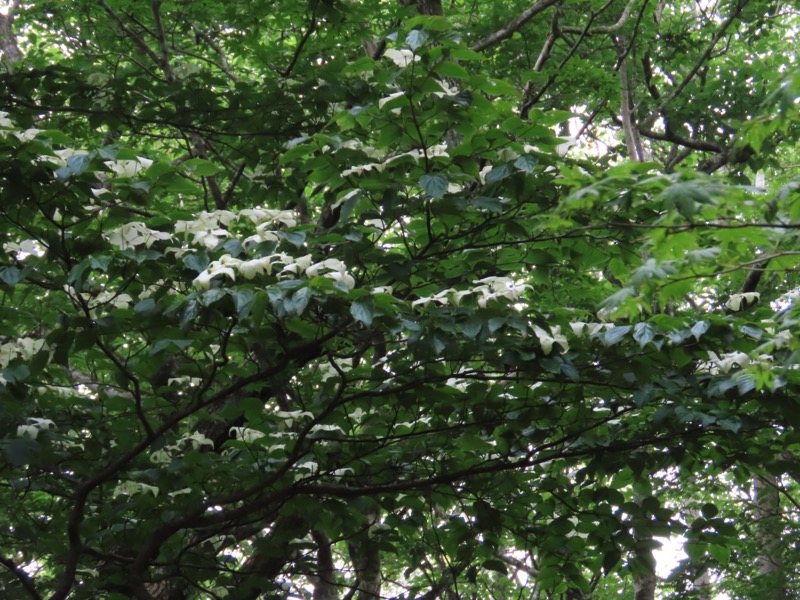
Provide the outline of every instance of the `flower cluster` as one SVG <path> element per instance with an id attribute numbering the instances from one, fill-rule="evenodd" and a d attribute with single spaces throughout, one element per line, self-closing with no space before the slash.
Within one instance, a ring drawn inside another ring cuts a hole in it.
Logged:
<path id="1" fill-rule="evenodd" d="M 237 274 L 245 279 L 250 280 L 258 276 L 277 274 L 278 278 L 295 278 L 302 274 L 309 278 L 320 276 L 328 278 L 343 285 L 349 290 L 355 288 L 355 279 L 348 271 L 346 265 L 338 259 L 327 259 L 321 262 L 313 263 L 312 255 L 306 255 L 296 258 L 284 253 L 278 253 L 259 258 L 247 260 L 238 259 L 227 254 L 210 263 L 207 269 L 199 274 L 192 284 L 199 289 L 210 289 L 212 280 L 218 277 L 227 277 L 235 282 Z M 276 269 L 275 265 L 280 265 L 280 269 Z"/>
<path id="2" fill-rule="evenodd" d="M 504 299 L 516 302 L 520 300 L 525 290 L 531 287 L 527 284 L 523 284 L 506 277 L 487 277 L 482 279 L 474 281 L 475 287 L 469 290 L 457 290 L 449 288 L 430 296 L 420 298 L 412 302 L 412 306 L 424 306 L 430 303 L 446 305 L 451 303 L 456 306 L 460 305 L 464 297 L 476 295 L 479 307 L 484 308 L 493 300 Z"/>

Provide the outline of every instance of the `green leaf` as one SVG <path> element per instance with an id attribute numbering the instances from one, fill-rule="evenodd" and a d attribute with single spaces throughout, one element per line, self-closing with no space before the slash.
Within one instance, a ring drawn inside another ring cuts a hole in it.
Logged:
<path id="1" fill-rule="evenodd" d="M 709 552 L 719 564 L 723 566 L 727 565 L 730 559 L 731 553 L 731 549 L 726 546 L 721 545 L 717 544 L 713 544 L 709 546 Z"/>
<path id="2" fill-rule="evenodd" d="M 433 198 L 440 199 L 444 196 L 448 188 L 448 181 L 444 175 L 440 174 L 426 174 L 420 178 L 419 183 L 423 190 Z"/>
<path id="3" fill-rule="evenodd" d="M 529 173 L 533 173 L 535 168 L 539 161 L 537 157 L 530 154 L 525 154 L 527 155 L 522 155 L 517 158 L 514 163 L 514 167 L 524 172 Z"/>
<path id="4" fill-rule="evenodd" d="M 358 300 L 352 303 L 351 306 L 350 311 L 353 318 L 367 326 L 373 325 L 374 311 L 371 301 L 366 299 L 364 300 Z"/>
<path id="5" fill-rule="evenodd" d="M 204 250 L 199 252 L 189 253 L 184 255 L 181 260 L 186 267 L 198 273 L 204 272 L 207 268 L 211 261 L 208 255 Z"/>
<path id="6" fill-rule="evenodd" d="M 215 175 L 222 171 L 223 168 L 207 160 L 199 158 L 192 158 L 183 163 L 184 168 L 195 176 L 210 176 Z"/>
<path id="7" fill-rule="evenodd" d="M 639 344 L 642 349 L 645 346 L 653 340 L 658 329 L 652 323 L 637 323 L 634 327 L 633 337 Z"/>
<path id="8" fill-rule="evenodd" d="M 411 50 L 416 50 L 426 43 L 430 35 L 423 29 L 415 29 L 408 33 L 406 39 L 406 43 Z"/>
<path id="9" fill-rule="evenodd" d="M 615 326 L 604 333 L 603 340 L 608 347 L 618 343 L 631 331 L 632 327 L 627 325 L 625 326 Z"/>
<path id="10" fill-rule="evenodd" d="M 440 76 L 455 79 L 467 79 L 469 76 L 468 72 L 461 66 L 454 62 L 445 60 L 436 65 L 434 71 Z"/>
<path id="11" fill-rule="evenodd" d="M 511 172 L 507 164 L 503 164 L 498 166 L 493 167 L 485 176 L 485 180 L 487 184 L 495 183 L 504 179 L 509 176 Z"/>
<path id="12" fill-rule="evenodd" d="M 502 561 L 498 559 L 486 559 L 482 564 L 483 568 L 489 570 L 501 573 L 505 575 L 508 573 L 506 564 Z"/>
<path id="13" fill-rule="evenodd" d="M 22 270 L 16 267 L 10 266 L 0 268 L 0 279 L 5 283 L 10 286 L 14 286 L 21 280 L 22 276 Z"/>
<path id="14" fill-rule="evenodd" d="M 620 561 L 622 557 L 621 551 L 615 547 L 604 554 L 603 559 L 602 567 L 604 575 L 607 575 L 615 570 Z"/>
<path id="15" fill-rule="evenodd" d="M 698 321 L 693 324 L 690 331 L 695 338 L 698 342 L 701 336 L 709 330 L 710 324 L 708 321 Z"/>
<path id="16" fill-rule="evenodd" d="M 243 289 L 237 289 L 232 292 L 232 294 L 238 317 L 241 319 L 248 317 L 255 301 L 256 294 L 254 290 L 245 288 Z"/>
<path id="17" fill-rule="evenodd" d="M 601 303 L 601 307 L 606 308 L 615 308 L 621 305 L 627 298 L 636 296 L 636 290 L 632 287 L 623 287 Z"/>

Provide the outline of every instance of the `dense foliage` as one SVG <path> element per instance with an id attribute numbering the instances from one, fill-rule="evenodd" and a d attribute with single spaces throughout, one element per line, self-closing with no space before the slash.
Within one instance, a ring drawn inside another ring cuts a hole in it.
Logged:
<path id="1" fill-rule="evenodd" d="M 290 598 L 653 598 L 657 584 L 665 597 L 797 598 L 799 537 L 795 478 L 800 476 L 798 298 L 800 207 L 796 148 L 800 73 L 789 43 L 799 23 L 793 4 L 748 0 L 716 3 L 546 0 L 527 2 L 284 0 L 270 2 L 73 0 L 9 5 L 1 17 L 0 160 L 0 343 L 0 590 L 5 598 L 134 598 L 154 600 Z M 654 578 L 656 538 L 683 535 L 687 557 L 666 581 Z"/>

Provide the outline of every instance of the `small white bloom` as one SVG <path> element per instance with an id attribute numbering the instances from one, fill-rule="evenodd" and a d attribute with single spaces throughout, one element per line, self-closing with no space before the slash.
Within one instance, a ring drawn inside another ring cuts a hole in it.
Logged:
<path id="1" fill-rule="evenodd" d="M 114 172 L 117 177 L 125 177 L 130 178 L 135 176 L 142 171 L 150 167 L 154 161 L 138 156 L 136 160 L 122 160 L 106 161 L 105 164 L 110 170 Z"/>
<path id="2" fill-rule="evenodd" d="M 411 62 L 420 61 L 420 55 L 415 55 L 414 52 L 409 49 L 397 49 L 392 48 L 385 50 L 383 55 L 393 61 L 398 67 L 403 68 L 407 67 Z"/>
<path id="3" fill-rule="evenodd" d="M 204 446 L 208 446 L 214 449 L 214 442 L 203 434 L 199 432 L 195 432 L 190 435 L 181 438 L 180 442 L 190 442 L 193 449 L 198 450 Z"/>
<path id="4" fill-rule="evenodd" d="M 152 493 L 154 497 L 158 497 L 159 490 L 157 487 L 133 481 L 127 481 L 119 484 L 114 491 L 112 497 L 115 498 L 121 495 L 134 495 L 140 493 Z"/>
<path id="5" fill-rule="evenodd" d="M 378 107 L 382 109 L 384 105 L 393 100 L 400 97 L 404 96 L 406 92 L 398 91 L 378 100 Z"/>
<path id="6" fill-rule="evenodd" d="M 172 238 L 171 234 L 150 229 L 142 222 L 130 222 L 110 231 L 104 235 L 107 241 L 121 250 L 133 248 L 142 244 L 149 248 L 158 240 L 168 240 Z"/>
<path id="7" fill-rule="evenodd" d="M 352 275 L 348 273 L 344 272 L 332 272 L 325 274 L 325 278 L 326 277 L 335 281 L 341 283 L 351 291 L 355 286 L 355 281 Z"/>
<path id="8" fill-rule="evenodd" d="M 533 328 L 534 332 L 538 338 L 542 349 L 545 355 L 548 355 L 552 352 L 553 344 L 558 343 L 562 348 L 566 352 L 569 348 L 566 338 L 561 333 L 560 326 L 550 326 L 550 334 L 538 326 L 534 325 Z"/>
<path id="9" fill-rule="evenodd" d="M 748 292 L 734 294 L 729 298 L 725 305 L 728 309 L 735 312 L 740 310 L 743 301 L 745 302 L 745 306 L 753 304 L 760 299 L 760 293 L 756 292 Z"/>
<path id="10" fill-rule="evenodd" d="M 243 427 L 231 427 L 229 431 L 232 434 L 239 440 L 249 443 L 265 436 L 263 432 L 254 429 Z"/>
<path id="11" fill-rule="evenodd" d="M 27 438 L 33 440 L 37 439 L 39 431 L 39 429 L 33 425 L 20 425 L 17 429 L 17 436 Z"/>
<path id="12" fill-rule="evenodd" d="M 241 262 L 238 266 L 239 273 L 246 279 L 252 279 L 259 275 L 267 274 L 267 275 L 271 274 L 272 264 L 268 257 L 259 258 Z"/>

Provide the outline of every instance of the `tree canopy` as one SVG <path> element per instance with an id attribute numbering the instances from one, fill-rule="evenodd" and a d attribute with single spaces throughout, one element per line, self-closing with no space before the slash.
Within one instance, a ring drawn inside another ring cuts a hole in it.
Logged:
<path id="1" fill-rule="evenodd" d="M 800 25 L 796 3 L 779 1 L 505 0 L 490 3 L 431 0 L 151 0 L 10 1 L 0 15 L 0 234 L 0 515 L 0 590 L 6 598 L 88 598 L 157 600 L 555 598 L 794 598 L 800 585 L 800 445 L 798 308 L 800 69 L 791 43 Z M 682 535 L 687 556 L 665 580 L 654 576 L 659 538 Z"/>

